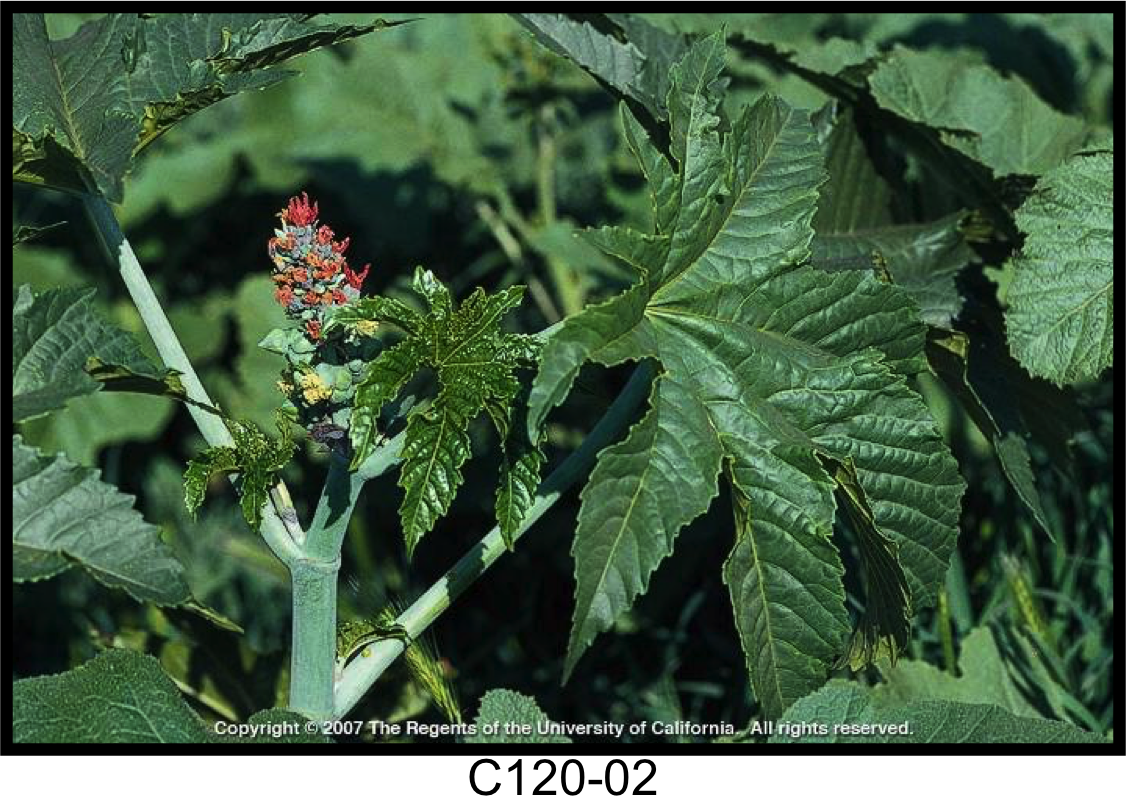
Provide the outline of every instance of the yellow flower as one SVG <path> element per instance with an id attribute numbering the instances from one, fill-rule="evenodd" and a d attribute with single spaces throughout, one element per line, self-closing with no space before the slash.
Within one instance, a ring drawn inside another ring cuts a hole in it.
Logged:
<path id="1" fill-rule="evenodd" d="M 293 390 L 293 385 L 289 381 L 280 380 L 276 382 L 277 388 L 284 394 L 287 396 L 291 394 Z"/>
<path id="2" fill-rule="evenodd" d="M 313 405 L 323 400 L 327 400 L 331 395 L 332 389 L 314 372 L 305 373 L 300 376 L 300 383 L 303 398 L 309 405 Z"/>
<path id="3" fill-rule="evenodd" d="M 373 336 L 379 325 L 379 322 L 374 320 L 359 320 L 354 326 L 355 331 L 360 334 L 367 337 Z"/>

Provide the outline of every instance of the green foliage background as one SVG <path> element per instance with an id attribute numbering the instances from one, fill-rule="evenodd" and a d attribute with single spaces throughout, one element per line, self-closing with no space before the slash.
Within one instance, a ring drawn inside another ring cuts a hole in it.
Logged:
<path id="1" fill-rule="evenodd" d="M 374 264 L 364 292 L 403 295 L 415 264 L 432 269 L 461 299 L 475 287 L 533 286 L 512 327 L 530 333 L 624 286 L 620 270 L 571 236 L 575 227 L 616 223 L 645 227 L 648 206 L 641 179 L 625 147 L 614 100 L 579 68 L 535 45 L 525 30 L 505 15 L 436 15 L 293 61 L 300 78 L 227 100 L 170 131 L 143 154 L 129 179 L 119 217 L 209 392 L 233 415 L 272 427 L 281 360 L 255 345 L 285 318 L 273 299 L 266 250 L 276 211 L 301 188 L 320 201 L 322 220 L 353 239 L 349 257 Z M 185 515 L 181 472 L 203 443 L 183 408 L 158 398 L 100 391 L 23 427 L 27 442 L 102 469 L 103 479 L 138 497 L 138 508 L 184 561 L 194 595 L 246 629 L 241 638 L 182 612 L 145 607 L 75 572 L 15 589 L 13 678 L 50 674 L 76 666 L 111 645 L 156 655 L 203 716 L 244 718 L 284 697 L 289 607 L 286 573 L 244 523 L 232 488 L 217 480 L 197 523 Z M 997 677 L 956 664 L 975 628 L 988 627 L 1010 683 L 1034 712 L 1105 736 L 1112 728 L 1113 388 L 1107 379 L 1074 388 L 1082 413 L 1069 467 L 1055 465 L 1047 444 L 1028 444 L 1052 543 L 1009 486 L 990 445 L 945 388 L 926 375 L 919 383 L 971 486 L 963 502 L 958 556 L 939 607 L 915 619 L 907 683 L 928 668 L 996 690 Z M 473 709 L 487 689 L 501 687 L 531 695 L 552 719 L 574 721 L 685 720 L 745 724 L 756 712 L 720 571 L 733 530 L 727 493 L 685 531 L 672 560 L 656 572 L 647 594 L 583 657 L 566 687 L 559 686 L 573 606 L 574 578 L 570 549 L 578 506 L 576 491 L 442 617 L 434 633 L 464 707 Z M 799 47 L 835 36 L 973 55 L 1024 81 L 1057 110 L 1112 127 L 1112 27 L 1077 15 L 1053 19 L 1032 15 L 813 15 L 736 15 L 772 41 Z M 409 598 L 428 585 L 492 524 L 497 448 L 480 420 L 460 496 L 408 565 L 400 537 L 394 476 L 368 485 L 345 543 L 342 618 L 372 612 L 390 597 Z M 76 202 L 63 195 L 16 186 L 12 215 L 19 224 L 67 223 L 13 249 L 13 287 L 97 286 L 103 313 L 148 343 L 118 276 L 105 262 Z M 587 367 L 568 401 L 550 416 L 545 471 L 573 449 L 614 398 L 626 373 Z M 774 92 L 813 109 L 827 99 L 821 90 L 731 47 L 731 106 Z M 352 715 L 439 720 L 399 664 Z M 284 471 L 301 515 L 310 515 L 327 461 L 311 447 Z M 990 292 L 992 283 L 977 264 L 962 272 L 959 285 Z M 82 15 L 47 15 L 55 38 L 76 30 Z M 944 215 L 953 209 L 934 197 L 916 203 L 921 215 Z M 716 22 L 678 18 L 682 27 L 713 31 Z M 880 679 L 874 667 L 860 681 Z"/>

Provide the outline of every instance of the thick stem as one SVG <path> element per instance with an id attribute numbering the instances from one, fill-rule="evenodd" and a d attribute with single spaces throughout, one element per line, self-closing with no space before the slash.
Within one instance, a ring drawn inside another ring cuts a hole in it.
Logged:
<path id="1" fill-rule="evenodd" d="M 193 400 L 208 405 L 213 405 L 156 296 L 130 244 L 122 232 L 110 205 L 101 195 L 89 194 L 82 197 L 85 207 L 110 258 L 118 263 L 119 272 L 164 364 L 180 373 L 187 395 Z M 283 483 L 272 489 L 271 498 L 264 511 L 260 532 L 272 551 L 285 563 L 301 556 L 303 537 L 299 523 L 290 515 L 283 521 L 276 504 L 289 505 L 290 499 Z M 233 445 L 233 440 L 221 417 L 188 404 L 189 413 L 210 445 Z"/>
<path id="2" fill-rule="evenodd" d="M 598 452 L 621 433 L 648 392 L 653 376 L 652 366 L 646 362 L 636 370 L 624 389 L 580 447 L 574 452 L 542 483 L 537 496 L 516 535 L 520 536 L 529 528 L 593 465 Z M 419 636 L 450 604 L 485 572 L 506 550 L 498 528 L 494 529 L 471 549 L 439 580 L 395 620 L 413 638 Z M 385 670 L 405 649 L 404 643 L 396 639 L 385 639 L 372 644 L 346 666 L 336 688 L 335 717 L 340 718 L 347 714 Z"/>
<path id="3" fill-rule="evenodd" d="M 336 650 L 337 592 L 342 545 L 353 510 L 366 479 L 359 473 L 349 474 L 347 460 L 335 453 L 331 457 L 327 477 L 306 540 L 303 557 L 291 562 L 292 596 L 292 633 L 289 708 L 313 718 L 326 719 L 332 717 Z"/>
<path id="4" fill-rule="evenodd" d="M 289 709 L 315 719 L 327 719 L 332 717 L 336 643 L 336 622 L 337 588 L 340 558 L 330 561 L 302 558 L 290 563 L 292 583 L 292 637 Z"/>

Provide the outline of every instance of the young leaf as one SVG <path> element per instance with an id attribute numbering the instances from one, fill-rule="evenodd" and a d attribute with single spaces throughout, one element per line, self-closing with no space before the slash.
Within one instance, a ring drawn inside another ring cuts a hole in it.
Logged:
<path id="1" fill-rule="evenodd" d="M 510 551 L 514 546 L 515 538 L 523 519 L 533 503 L 540 480 L 540 470 L 545 457 L 538 444 L 527 434 L 527 419 L 526 415 L 528 387 L 523 387 L 513 403 L 510 419 L 503 409 L 486 406 L 502 439 L 502 457 L 499 480 L 495 501 L 495 511 L 502 538 Z"/>
<path id="2" fill-rule="evenodd" d="M 1009 307 L 1006 320 L 1011 352 L 1029 372 L 1061 386 L 1095 378 L 1113 363 L 1114 332 L 1113 327 L 1113 152 L 1077 155 L 1041 179 L 1032 195 L 1016 212 L 1017 225 L 1027 236 L 1022 250 L 1009 264 L 1014 274 L 1006 296 Z"/>
<path id="3" fill-rule="evenodd" d="M 547 340 L 529 402 L 529 432 L 536 435 L 549 409 L 563 400 L 581 364 L 590 359 L 607 366 L 651 356 L 664 368 L 652 390 L 649 411 L 623 442 L 604 451 L 585 489 L 573 551 L 576 569 L 576 609 L 565 669 L 568 675 L 584 650 L 646 589 L 651 573 L 671 549 L 680 529 L 708 509 L 725 461 L 737 508 L 738 539 L 725 571 L 755 690 L 772 716 L 825 680 L 829 665 L 842 654 L 848 632 L 839 559 L 831 539 L 834 481 L 825 468 L 850 463 L 871 515 L 870 522 L 897 552 L 914 607 L 932 601 L 956 538 L 958 505 L 964 486 L 925 406 L 902 376 L 926 369 L 922 351 L 925 330 L 909 297 L 865 272 L 826 273 L 807 267 L 818 188 L 824 180 L 820 145 L 808 116 L 766 96 L 726 129 L 721 122 L 716 88 L 724 59 L 721 36 L 701 40 L 674 70 L 669 107 L 675 168 L 653 153 L 646 157 L 658 231 L 646 241 L 617 240 L 643 277 L 627 291 L 568 319 Z"/>
<path id="4" fill-rule="evenodd" d="M 97 471 L 75 465 L 62 456 L 52 457 L 40 456 L 17 435 L 12 437 L 13 469 L 13 575 L 16 581 L 37 580 L 55 575 L 75 563 L 105 585 L 124 590 L 138 600 L 166 605 L 181 604 L 191 598 L 183 567 L 160 538 L 158 529 L 146 523 L 133 506 L 134 498 L 99 480 Z"/>
<path id="5" fill-rule="evenodd" d="M 190 516 L 195 517 L 206 496 L 207 487 L 211 478 L 217 474 L 231 474 L 237 472 L 238 466 L 234 448 L 227 446 L 214 446 L 206 449 L 189 462 L 184 474 L 185 507 Z"/>
<path id="6" fill-rule="evenodd" d="M 215 407 L 196 401 L 188 396 L 179 372 L 168 370 L 155 375 L 146 370 L 138 370 L 123 364 L 108 362 L 101 358 L 94 356 L 89 358 L 84 366 L 85 372 L 98 383 L 103 391 L 126 392 L 166 397 L 188 403 L 214 414 L 222 414 Z"/>
<path id="7" fill-rule="evenodd" d="M 234 446 L 215 446 L 206 449 L 190 462 L 184 474 L 186 510 L 194 517 L 205 497 L 208 483 L 215 474 L 239 474 L 237 485 L 244 518 L 250 527 L 257 532 L 261 524 L 261 515 L 268 499 L 269 491 L 278 481 L 280 472 L 291 459 L 294 449 L 289 422 L 280 412 L 277 417 L 278 439 L 271 438 L 250 421 L 227 420 L 226 424 L 233 438 Z"/>
<path id="8" fill-rule="evenodd" d="M 491 296 L 479 289 L 456 308 L 449 292 L 432 273 L 418 268 L 411 285 L 429 311 L 425 317 L 395 301 L 375 296 L 336 309 L 326 323 L 326 329 L 351 329 L 362 321 L 387 321 L 405 332 L 405 338 L 369 363 L 364 379 L 357 385 L 350 430 L 354 451 L 352 467 L 357 470 L 374 449 L 380 435 L 377 426 L 380 409 L 392 400 L 421 366 L 436 371 L 440 391 L 428 408 L 411 414 L 407 424 L 399 483 L 405 492 L 400 512 L 408 554 L 448 509 L 462 480 L 461 469 L 470 455 L 469 423 L 486 408 L 495 420 L 506 415 L 519 388 L 516 369 L 535 363 L 539 344 L 534 337 L 502 333 L 499 319 L 521 301 L 524 288 L 516 286 Z M 505 523 L 510 529 L 518 525 L 531 501 L 517 498 L 505 504 Z M 520 487 L 535 488 L 539 481 L 531 482 L 532 465 L 525 459 Z"/>

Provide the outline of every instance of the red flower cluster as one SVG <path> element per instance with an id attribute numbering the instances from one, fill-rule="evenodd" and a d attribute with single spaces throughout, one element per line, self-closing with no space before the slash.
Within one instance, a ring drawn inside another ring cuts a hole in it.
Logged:
<path id="1" fill-rule="evenodd" d="M 316 202 L 310 203 L 307 193 L 303 192 L 301 196 L 291 198 L 286 208 L 279 213 L 283 225 L 268 242 L 268 249 L 274 268 L 273 279 L 277 287 L 274 296 L 292 318 L 302 321 L 306 332 L 312 340 L 319 341 L 326 308 L 343 304 L 357 297 L 371 265 L 358 272 L 351 269 L 343 255 L 350 242 L 348 238 L 335 242 L 333 229 L 325 225 L 317 225 L 319 210 Z"/>

